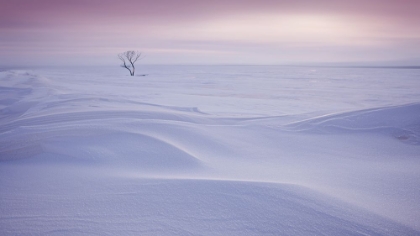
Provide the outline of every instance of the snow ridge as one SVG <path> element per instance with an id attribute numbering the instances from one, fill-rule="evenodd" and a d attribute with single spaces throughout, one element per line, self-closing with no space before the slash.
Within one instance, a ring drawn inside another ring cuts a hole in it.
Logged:
<path id="1" fill-rule="evenodd" d="M 179 97 L 181 104 L 185 103 L 184 96 L 209 103 L 214 100 L 204 100 L 203 93 L 213 97 L 217 81 L 209 89 L 208 78 L 193 83 L 189 78 L 185 84 L 204 88 L 187 95 L 183 88 L 174 88 L 167 78 L 148 76 L 149 82 L 107 75 L 92 77 L 85 74 L 77 75 L 47 71 L 15 71 L 0 71 L 0 227 L 5 235 L 29 234 L 46 235 L 258 235 L 418 235 L 420 231 L 419 181 L 420 177 L 420 103 L 413 103 L 355 110 L 319 116 L 308 114 L 262 115 L 231 115 L 227 113 L 210 113 L 199 105 L 190 107 L 163 103 Z M 218 97 L 210 107 L 230 107 L 228 95 L 224 89 L 223 100 Z M 234 91 L 233 102 L 239 97 L 264 98 Z M 238 80 L 233 80 L 223 88 L 234 88 Z M 154 96 L 161 91 L 165 91 L 165 100 Z M 266 90 L 267 103 L 275 95 Z"/>

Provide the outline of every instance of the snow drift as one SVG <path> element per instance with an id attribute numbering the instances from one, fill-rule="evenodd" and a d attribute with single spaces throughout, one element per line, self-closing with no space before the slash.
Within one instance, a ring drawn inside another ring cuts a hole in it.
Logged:
<path id="1" fill-rule="evenodd" d="M 112 75 L 94 76 L 85 72 L 76 73 L 41 70 L 36 72 L 24 71 L 0 71 L 0 186 L 0 227 L 4 234 L 74 235 L 81 234 L 116 235 L 160 234 L 205 235 L 321 235 L 419 235 L 420 163 L 420 104 L 416 102 L 323 114 L 313 110 L 306 113 L 272 114 L 262 104 L 270 104 L 276 92 L 266 88 L 264 95 L 247 89 L 251 81 L 239 82 L 231 78 L 229 82 L 209 78 L 185 77 L 179 78 L 180 87 L 167 79 L 168 75 L 138 79 Z M 237 102 L 242 102 L 233 110 L 227 111 Z M 200 90 L 185 90 L 186 85 Z M 245 105 L 257 107 L 258 111 L 250 109 Z"/>

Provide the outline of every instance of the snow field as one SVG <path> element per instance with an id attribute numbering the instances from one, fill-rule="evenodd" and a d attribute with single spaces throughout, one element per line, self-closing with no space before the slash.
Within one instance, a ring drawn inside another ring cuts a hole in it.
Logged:
<path id="1" fill-rule="evenodd" d="M 313 70 L 283 68 L 282 74 L 275 68 L 219 68 L 221 72 L 211 74 L 206 67 L 152 67 L 146 77 L 126 77 L 111 71 L 54 70 L 0 71 L 0 187 L 0 230 L 7 235 L 28 234 L 49 235 L 264 235 L 417 235 L 420 229 L 420 171 L 419 147 L 420 127 L 420 96 L 414 92 L 419 83 L 411 71 L 407 71 L 405 87 L 401 85 L 386 96 L 383 90 L 400 82 L 384 78 L 381 86 L 373 75 L 370 81 L 375 86 L 359 91 L 355 82 L 360 76 L 362 85 L 368 83 L 363 74 L 337 81 L 341 70 L 323 71 L 316 77 Z"/>

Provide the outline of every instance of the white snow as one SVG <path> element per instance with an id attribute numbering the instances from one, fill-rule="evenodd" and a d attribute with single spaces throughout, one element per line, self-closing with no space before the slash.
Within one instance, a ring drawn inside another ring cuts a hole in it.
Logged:
<path id="1" fill-rule="evenodd" d="M 420 69 L 291 67 L 271 66 L 143 66 L 137 70 L 146 76 L 126 76 L 121 68 L 60 68 L 0 71 L 0 235 L 290 235 L 420 235 Z"/>

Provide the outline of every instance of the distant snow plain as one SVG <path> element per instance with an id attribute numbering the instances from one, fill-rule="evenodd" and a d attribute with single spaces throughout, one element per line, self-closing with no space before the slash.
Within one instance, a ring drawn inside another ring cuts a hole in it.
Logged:
<path id="1" fill-rule="evenodd" d="M 420 235 L 420 70 L 413 69 L 264 66 L 144 66 L 138 65 L 138 76 L 130 77 L 122 68 L 64 68 L 4 70 L 0 72 L 0 235 Z"/>

